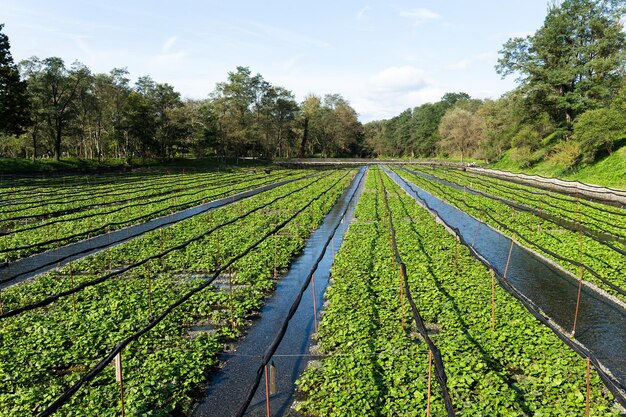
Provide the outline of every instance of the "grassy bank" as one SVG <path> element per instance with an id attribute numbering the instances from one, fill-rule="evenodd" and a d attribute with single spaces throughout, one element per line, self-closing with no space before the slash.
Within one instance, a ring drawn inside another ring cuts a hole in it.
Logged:
<path id="1" fill-rule="evenodd" d="M 512 160 L 507 152 L 501 160 L 493 164 L 487 166 L 488 168 L 499 169 L 514 172 L 521 172 L 529 174 L 534 174 L 571 180 L 617 188 L 626 189 L 626 147 L 623 147 L 608 156 L 592 165 L 581 166 L 571 170 L 566 169 L 561 165 L 549 160 L 540 162 L 532 167 L 526 168 L 521 168 L 518 163 Z"/>
<path id="2" fill-rule="evenodd" d="M 229 158 L 221 161 L 215 158 L 186 159 L 182 158 L 170 159 L 144 158 L 121 159 L 111 158 L 98 160 L 94 159 L 64 158 L 59 161 L 51 159 L 40 159 L 33 161 L 29 159 L 11 158 L 0 158 L 0 174 L 15 174 L 19 175 L 44 174 L 87 173 L 92 172 L 126 170 L 140 168 L 185 169 L 189 170 L 198 169 L 221 165 L 235 165 L 246 166 L 263 164 L 263 162 L 255 160 Z"/>

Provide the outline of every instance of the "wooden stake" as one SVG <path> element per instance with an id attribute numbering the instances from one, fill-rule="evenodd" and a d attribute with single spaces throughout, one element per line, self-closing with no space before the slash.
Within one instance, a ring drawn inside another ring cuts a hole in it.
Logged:
<path id="1" fill-rule="evenodd" d="M 587 359 L 586 376 L 586 417 L 590 417 L 590 377 L 591 377 L 590 373 L 591 367 L 590 358 L 588 357 Z"/>
<path id="2" fill-rule="evenodd" d="M 504 278 L 506 281 L 508 269 L 511 257 L 514 241 L 515 240 L 511 239 L 511 243 L 510 247 L 506 264 L 504 274 Z"/>
<path id="3" fill-rule="evenodd" d="M 316 334 L 318 330 L 317 322 L 317 318 L 316 299 L 315 282 L 314 278 L 314 274 L 312 274 L 311 284 L 312 284 L 313 314 L 314 330 Z"/>
<path id="4" fill-rule="evenodd" d="M 478 232 L 482 223 L 479 221 L 473 237 L 472 246 L 473 248 L 475 245 L 475 244 L 477 237 Z"/>
<path id="5" fill-rule="evenodd" d="M 458 253 L 458 239 L 455 239 L 455 255 L 454 262 L 455 272 L 458 276 L 459 272 Z"/>
<path id="6" fill-rule="evenodd" d="M 236 324 L 234 316 L 234 312 L 233 293 L 232 274 L 232 270 L 233 269 L 229 268 L 228 278 L 229 288 L 229 299 L 230 311 L 231 325 L 233 330 L 237 329 L 236 328 Z"/>
<path id="7" fill-rule="evenodd" d="M 146 264 L 147 272 L 147 280 L 148 296 L 149 316 L 151 319 L 153 315 L 153 313 L 152 294 L 151 289 L 151 271 L 149 265 L 149 263 Z"/>
<path id="8" fill-rule="evenodd" d="M 266 415 L 267 417 L 271 417 L 270 402 L 269 381 L 268 372 L 268 368 L 267 364 L 264 368 L 265 379 L 265 383 L 266 403 Z"/>
<path id="9" fill-rule="evenodd" d="M 491 274 L 491 325 L 491 329 L 494 330 L 495 328 L 495 271 L 492 269 L 490 270 Z"/>
<path id="10" fill-rule="evenodd" d="M 430 412 L 431 394 L 431 390 L 432 368 L 432 361 L 433 357 L 432 352 L 433 351 L 429 350 L 428 357 L 428 373 L 427 394 L 427 400 L 426 417 L 430 417 L 431 413 Z"/>
<path id="11" fill-rule="evenodd" d="M 121 357 L 121 351 L 115 357 L 115 366 L 116 380 L 119 384 L 120 388 L 120 397 L 121 413 L 122 417 L 126 416 L 125 415 L 124 399 L 123 380 L 122 364 Z"/>
<path id="12" fill-rule="evenodd" d="M 277 241 L 276 234 L 273 235 L 274 247 L 274 280 L 278 279 L 277 278 Z"/>
<path id="13" fill-rule="evenodd" d="M 274 361 L 272 361 L 269 369 L 270 383 L 270 394 L 273 395 L 277 393 L 277 374 L 276 367 Z"/>
<path id="14" fill-rule="evenodd" d="M 72 264 L 71 256 L 69 259 L 69 262 L 70 283 L 72 289 L 75 287 L 74 280 Z M 72 294 L 72 306 L 74 313 L 76 313 L 76 293 Z"/>
<path id="15" fill-rule="evenodd" d="M 400 275 L 399 273 L 399 292 L 401 308 L 401 321 L 402 329 L 405 330 L 404 306 L 404 296 L 403 283 L 404 275 L 401 266 L 399 268 Z"/>
<path id="16" fill-rule="evenodd" d="M 580 265 L 579 268 L 579 282 L 577 294 L 577 298 L 575 311 L 573 327 L 571 335 L 572 339 L 575 335 L 575 334 L 577 323 L 577 318 L 579 311 L 579 306 L 580 302 L 582 285 L 583 277 L 583 272 L 582 265 Z"/>
<path id="17" fill-rule="evenodd" d="M 163 228 L 160 228 L 160 252 L 163 252 Z M 162 257 L 160 258 L 161 262 L 162 270 L 164 270 L 164 257 Z"/>

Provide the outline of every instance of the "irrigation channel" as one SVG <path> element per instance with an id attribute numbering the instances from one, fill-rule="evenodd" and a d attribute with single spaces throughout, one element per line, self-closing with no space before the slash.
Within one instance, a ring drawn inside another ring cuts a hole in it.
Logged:
<path id="1" fill-rule="evenodd" d="M 622 404 L 626 403 L 626 311 L 622 306 L 587 285 L 582 286 L 575 334 L 575 338 L 571 337 L 573 326 L 579 285 L 577 279 L 561 268 L 535 253 L 521 246 L 489 226 L 411 183 L 386 167 L 382 167 L 387 174 L 412 197 L 425 206 L 451 228 L 457 230 L 463 240 L 470 242 L 474 250 L 489 263 L 499 276 L 523 297 L 523 301 L 537 317 L 543 316 L 555 332 L 575 350 L 591 358 L 609 388 Z"/>
<path id="2" fill-rule="evenodd" d="M 189 218 L 227 205 L 306 177 L 298 176 L 241 192 L 233 195 L 215 200 L 141 223 L 120 229 L 53 249 L 12 262 L 0 267 L 0 289 L 16 284 L 34 276 L 40 274 L 56 267 L 92 254 L 134 238 L 146 233 L 181 221 Z"/>
<path id="3" fill-rule="evenodd" d="M 260 317 L 249 330 L 247 336 L 239 342 L 235 351 L 219 355 L 219 359 L 226 365 L 214 375 L 204 399 L 198 403 L 192 415 L 198 417 L 236 415 L 236 411 L 242 406 L 262 364 L 263 353 L 272 345 L 301 288 L 312 273 L 314 278 L 302 294 L 302 298 L 272 359 L 272 369 L 275 374 L 271 385 L 275 385 L 275 393 L 270 396 L 271 416 L 281 416 L 288 411 L 293 399 L 296 379 L 306 367 L 308 360 L 314 358 L 308 355 L 311 344 L 310 336 L 317 326 L 313 319 L 318 320 L 335 253 L 339 250 L 364 186 L 366 168 L 362 167 L 350 185 L 327 215 L 321 225 L 308 239 L 302 254 L 292 262 L 286 275 L 280 279 L 274 293 L 262 309 Z M 266 391 L 262 382 L 246 411 L 246 416 L 266 416 Z"/>

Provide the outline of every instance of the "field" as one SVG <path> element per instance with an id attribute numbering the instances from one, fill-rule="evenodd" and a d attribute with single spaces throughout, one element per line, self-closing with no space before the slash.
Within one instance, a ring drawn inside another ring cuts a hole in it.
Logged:
<path id="1" fill-rule="evenodd" d="M 339 167 L 297 169 L 273 167 L 225 167 L 189 171 L 141 169 L 134 172 L 13 179 L 0 186 L 0 339 L 0 416 L 58 415 L 87 416 L 130 416 L 194 415 L 194 404 L 208 394 L 216 372 L 228 373 L 228 364 L 219 355 L 233 350 L 263 313 L 265 302 L 330 211 L 357 181 L 359 169 Z M 312 360 L 297 378 L 294 413 L 316 416 L 442 415 L 501 416 L 623 415 L 619 395 L 625 381 L 605 370 L 583 338 L 560 334 L 558 326 L 548 326 L 502 275 L 478 255 L 470 243 L 401 188 L 401 180 L 442 199 L 578 277 L 602 299 L 626 304 L 626 210 L 620 206 L 591 201 L 580 195 L 566 195 L 457 170 L 409 166 L 371 166 L 366 173 L 353 217 L 334 261 L 319 324 L 315 323 L 314 346 L 290 353 Z M 125 239 L 92 253 L 53 258 L 64 246 L 122 231 Z M 46 271 L 26 279 L 10 274 L 10 267 L 23 262 L 53 263 Z M 137 227 L 150 221 L 163 222 L 140 234 Z M 118 381 L 115 362 L 122 362 L 123 384 Z M 183 218 L 179 212 L 197 207 L 206 207 Z M 244 398 L 233 398 L 233 416 Z M 261 355 L 270 342 L 259 341 Z"/>

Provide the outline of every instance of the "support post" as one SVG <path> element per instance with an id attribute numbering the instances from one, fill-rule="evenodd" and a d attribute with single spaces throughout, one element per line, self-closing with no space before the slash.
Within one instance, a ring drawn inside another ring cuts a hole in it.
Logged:
<path id="1" fill-rule="evenodd" d="M 495 271 L 492 269 L 490 269 L 491 275 L 491 329 L 494 330 L 495 328 Z"/>
<path id="2" fill-rule="evenodd" d="M 122 417 L 126 416 L 125 415 L 124 397 L 123 382 L 122 362 L 121 359 L 121 351 L 115 357 L 115 368 L 116 380 L 119 384 L 120 388 L 120 397 L 121 413 Z"/>
<path id="3" fill-rule="evenodd" d="M 430 408 L 431 402 L 431 392 L 432 370 L 432 361 L 433 357 L 432 352 L 429 348 L 428 357 L 428 372 L 427 393 L 427 401 L 426 416 L 429 417 L 431 416 Z"/>
<path id="4" fill-rule="evenodd" d="M 313 314 L 314 330 L 316 334 L 318 330 L 317 319 L 316 296 L 314 274 L 313 272 L 311 281 L 312 287 L 312 292 L 313 310 Z"/>
<path id="5" fill-rule="evenodd" d="M 265 379 L 265 383 L 266 403 L 266 415 L 267 417 L 271 417 L 270 402 L 269 381 L 268 371 L 268 367 L 267 364 L 264 368 Z"/>
<path id="6" fill-rule="evenodd" d="M 513 245 L 514 245 L 514 241 L 515 240 L 511 239 L 511 243 L 510 247 L 506 264 L 503 278 L 506 280 L 507 278 L 507 274 L 509 266 L 512 253 Z"/>

